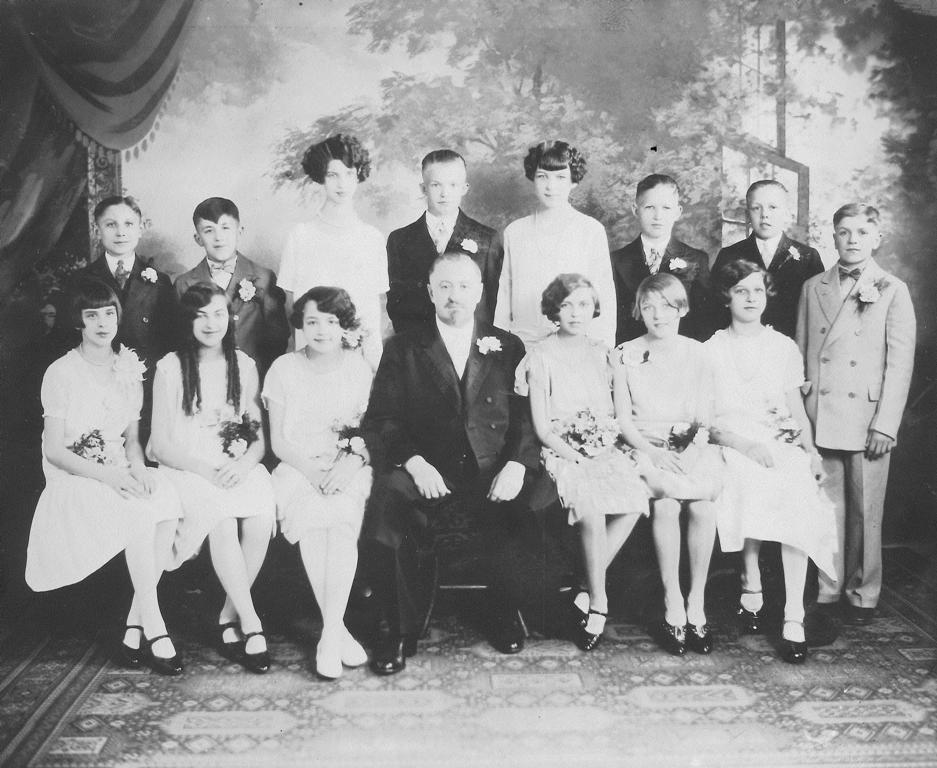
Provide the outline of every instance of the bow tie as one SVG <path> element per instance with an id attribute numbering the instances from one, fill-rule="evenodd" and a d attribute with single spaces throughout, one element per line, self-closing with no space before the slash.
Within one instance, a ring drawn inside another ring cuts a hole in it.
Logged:
<path id="1" fill-rule="evenodd" d="M 862 269 L 858 267 L 851 269 L 841 266 L 839 268 L 839 276 L 841 281 L 848 279 L 858 280 L 862 273 Z"/>
<path id="2" fill-rule="evenodd" d="M 235 258 L 220 264 L 209 261 L 209 266 L 212 276 L 219 273 L 227 273 L 233 275 L 235 268 Z"/>

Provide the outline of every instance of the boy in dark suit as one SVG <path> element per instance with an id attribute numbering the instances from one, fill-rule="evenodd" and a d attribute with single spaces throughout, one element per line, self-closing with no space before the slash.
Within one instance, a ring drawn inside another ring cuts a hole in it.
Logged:
<path id="1" fill-rule="evenodd" d="M 916 332 L 915 315 L 906 283 L 883 270 L 871 256 L 880 243 L 879 213 L 874 207 L 848 204 L 834 214 L 834 241 L 839 257 L 838 265 L 806 282 L 801 292 L 796 340 L 805 360 L 809 388 L 804 401 L 827 476 L 824 486 L 835 504 L 839 547 L 834 559 L 838 581 L 831 581 L 820 574 L 818 607 L 835 618 L 841 598 L 845 597 L 852 623 L 865 624 L 872 620 L 882 587 L 881 529 L 890 458 L 907 399 L 913 367 Z"/>
<path id="2" fill-rule="evenodd" d="M 389 281 L 387 308 L 395 332 L 433 325 L 434 311 L 427 292 L 429 270 L 437 256 L 449 250 L 461 251 L 470 254 L 482 273 L 483 294 L 476 311 L 476 318 L 491 323 L 493 318 L 503 254 L 500 238 L 496 231 L 468 217 L 460 208 L 460 201 L 468 190 L 465 160 L 453 150 L 441 149 L 428 153 L 422 160 L 422 190 L 426 198 L 427 212 L 416 221 L 390 233 L 387 243 L 387 257 Z"/>
<path id="3" fill-rule="evenodd" d="M 680 334 L 702 341 L 707 339 L 714 329 L 710 320 L 710 277 L 707 254 L 682 242 L 672 235 L 673 226 L 682 213 L 678 185 L 672 177 L 661 174 L 653 174 L 638 182 L 633 210 L 641 229 L 640 236 L 624 247 L 611 253 L 617 300 L 616 345 L 643 336 L 646 331 L 643 321 L 634 317 L 633 309 L 637 288 L 646 277 L 661 272 L 673 274 L 684 284 L 689 300 L 689 313 L 680 321 Z"/>
<path id="4" fill-rule="evenodd" d="M 433 322 L 389 339 L 373 383 L 369 406 L 362 427 L 376 473 L 362 536 L 371 548 L 368 559 L 372 587 L 389 623 L 370 665 L 378 675 L 399 672 L 416 649 L 418 574 L 414 569 L 413 544 L 445 498 L 463 501 L 481 529 L 487 557 L 493 646 L 507 654 L 522 650 L 525 635 L 516 616 L 521 597 L 517 563 L 521 532 L 533 517 L 521 500 L 527 497 L 528 476 L 539 468 L 539 444 L 533 432 L 527 400 L 513 393 L 514 372 L 525 351 L 520 339 L 472 316 L 483 292 L 478 264 L 465 253 L 448 253 L 438 257 L 429 271 L 429 293 L 436 312 Z"/>
<path id="5" fill-rule="evenodd" d="M 763 179 L 752 183 L 746 194 L 747 214 L 752 231 L 750 236 L 720 250 L 712 268 L 714 274 L 725 264 L 738 259 L 743 259 L 763 267 L 771 276 L 774 293 L 769 296 L 762 322 L 791 338 L 795 337 L 798 303 L 802 286 L 807 279 L 825 270 L 817 250 L 788 237 L 784 231 L 792 219 L 787 190 L 779 181 Z M 720 328 L 728 325 L 728 312 L 724 307 L 720 312 L 722 323 L 717 323 Z"/>
<path id="6" fill-rule="evenodd" d="M 199 282 L 214 282 L 224 289 L 229 300 L 231 314 L 235 321 L 235 335 L 237 347 L 253 358 L 262 378 L 274 359 L 285 352 L 290 334 L 284 307 L 285 295 L 276 283 L 276 277 L 272 271 L 256 264 L 238 252 L 237 247 L 241 227 L 238 208 L 231 200 L 213 196 L 201 202 L 193 212 L 194 239 L 205 251 L 205 257 L 192 269 L 178 277 L 175 282 L 176 293 L 180 296 L 192 285 Z"/>

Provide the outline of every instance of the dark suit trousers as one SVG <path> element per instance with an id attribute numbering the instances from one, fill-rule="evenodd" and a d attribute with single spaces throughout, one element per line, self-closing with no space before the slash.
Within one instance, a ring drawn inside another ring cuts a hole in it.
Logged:
<path id="1" fill-rule="evenodd" d="M 459 483 L 444 478 L 452 493 L 441 499 L 427 500 L 420 495 L 409 474 L 402 468 L 376 478 L 374 492 L 384 495 L 382 519 L 378 525 L 371 526 L 370 537 L 364 541 L 363 559 L 369 578 L 369 583 L 380 606 L 393 624 L 395 618 L 399 620 L 399 632 L 414 636 L 420 629 L 427 585 L 420 582 L 419 552 L 432 546 L 432 533 L 429 529 L 430 518 L 446 505 L 460 503 L 472 512 L 481 536 L 487 586 L 493 610 L 506 612 L 518 609 L 523 597 L 523 586 L 519 577 L 518 558 L 535 557 L 531 547 L 537 536 L 536 518 L 527 508 L 526 499 L 529 494 L 529 475 L 519 496 L 513 502 L 493 503 L 486 499 L 492 476 L 479 476 Z"/>

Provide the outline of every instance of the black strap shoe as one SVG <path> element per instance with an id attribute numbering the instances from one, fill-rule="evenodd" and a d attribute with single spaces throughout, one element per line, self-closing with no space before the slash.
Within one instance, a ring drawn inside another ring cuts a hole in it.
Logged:
<path id="1" fill-rule="evenodd" d="M 252 637 L 259 636 L 266 638 L 263 631 L 244 633 L 243 638 L 245 649 L 241 661 L 244 667 L 255 674 L 263 674 L 269 671 L 271 661 L 268 650 L 266 650 L 256 653 L 247 653 L 246 648 L 247 641 Z"/>
<path id="2" fill-rule="evenodd" d="M 217 650 L 222 657 L 230 661 L 239 663 L 243 662 L 244 642 L 241 636 L 238 622 L 234 621 L 218 625 L 217 630 Z M 225 633 L 229 630 L 234 630 L 237 636 L 236 641 L 225 642 Z"/>
<path id="3" fill-rule="evenodd" d="M 375 674 L 383 676 L 395 674 L 406 668 L 406 657 L 415 655 L 416 649 L 416 640 L 397 634 L 387 634 L 381 638 L 375 649 L 369 667 Z"/>
<path id="4" fill-rule="evenodd" d="M 172 657 L 160 657 L 153 654 L 152 649 L 153 644 L 164 638 L 171 639 L 167 633 L 150 639 L 145 639 L 149 650 L 148 659 L 149 665 L 154 672 L 164 676 L 178 676 L 183 672 L 183 668 L 180 655 L 177 651 Z"/>
<path id="5" fill-rule="evenodd" d="M 140 667 L 146 655 L 144 644 L 144 640 L 143 627 L 138 625 L 127 625 L 125 630 L 137 630 L 140 635 L 140 640 L 139 644 L 136 648 L 129 646 L 122 640 L 119 646 L 119 660 L 122 666 L 129 668 L 136 668 Z"/>
<path id="6" fill-rule="evenodd" d="M 710 654 L 713 648 L 713 636 L 708 624 L 700 626 L 688 622 L 685 628 L 685 643 L 687 648 L 699 654 Z"/>
<path id="7" fill-rule="evenodd" d="M 682 656 L 686 653 L 686 635 L 684 626 L 679 626 L 671 625 L 663 620 L 652 628 L 652 633 L 658 643 L 664 650 L 673 655 Z"/>
<path id="8" fill-rule="evenodd" d="M 595 649 L 600 643 L 602 636 L 602 632 L 595 634 L 589 632 L 585 626 L 579 628 L 574 640 L 576 644 L 582 651 L 589 652 Z M 587 615 L 587 624 L 588 622 L 588 614 L 593 614 L 607 618 L 607 613 L 603 613 L 590 608 Z"/>

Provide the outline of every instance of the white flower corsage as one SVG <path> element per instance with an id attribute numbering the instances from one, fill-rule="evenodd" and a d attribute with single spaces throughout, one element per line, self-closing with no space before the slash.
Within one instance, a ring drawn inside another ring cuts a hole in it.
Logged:
<path id="1" fill-rule="evenodd" d="M 238 285 L 238 294 L 240 299 L 244 302 L 249 302 L 254 298 L 257 292 L 256 287 L 251 280 L 247 278 L 243 278 Z"/>
<path id="2" fill-rule="evenodd" d="M 117 380 L 122 384 L 131 384 L 137 382 L 143 381 L 146 366 L 133 350 L 121 344 L 119 351 L 114 359 L 113 367 Z"/>
<path id="3" fill-rule="evenodd" d="M 152 283 L 156 283 L 158 280 L 158 274 L 155 269 L 151 267 L 146 267 L 141 273 L 142 279 L 148 282 Z"/>
<path id="4" fill-rule="evenodd" d="M 684 270 L 688 268 L 688 263 L 683 259 L 679 257 L 674 257 L 669 262 L 669 268 L 672 270 Z"/>
<path id="5" fill-rule="evenodd" d="M 802 257 L 801 251 L 794 246 L 790 246 L 788 249 L 788 257 L 795 261 L 800 261 Z"/>
<path id="6" fill-rule="evenodd" d="M 649 361 L 649 349 L 644 350 L 632 348 L 627 350 L 622 350 L 620 354 L 620 361 L 622 365 L 629 367 L 636 367 Z"/>
<path id="7" fill-rule="evenodd" d="M 501 341 L 497 338 L 493 336 L 487 336 L 476 340 L 479 351 L 482 355 L 486 355 L 491 352 L 498 352 L 502 351 Z"/>
<path id="8" fill-rule="evenodd" d="M 461 241 L 460 246 L 466 252 L 474 254 L 478 252 L 478 244 L 474 239 L 466 238 Z"/>
<path id="9" fill-rule="evenodd" d="M 346 349 L 357 349 L 361 347 L 366 334 L 364 330 L 359 328 L 360 329 L 345 329 L 342 333 L 342 346 Z"/>
<path id="10" fill-rule="evenodd" d="M 881 297 L 882 291 L 888 286 L 888 282 L 885 278 L 881 278 L 873 283 L 861 285 L 858 288 L 856 296 L 860 313 L 868 306 L 877 302 Z"/>

